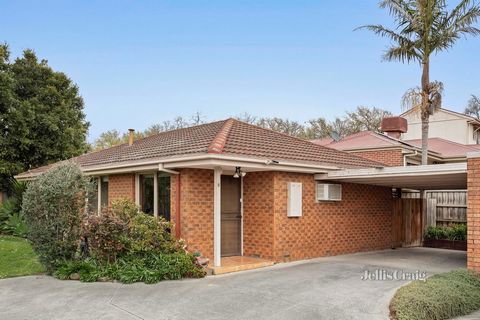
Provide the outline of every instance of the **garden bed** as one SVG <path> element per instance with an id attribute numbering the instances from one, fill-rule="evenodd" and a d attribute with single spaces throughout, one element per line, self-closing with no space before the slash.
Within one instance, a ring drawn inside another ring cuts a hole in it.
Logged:
<path id="1" fill-rule="evenodd" d="M 459 250 L 466 251 L 467 249 L 467 241 L 459 240 L 436 239 L 425 239 L 424 242 L 423 246 L 425 247 L 438 248 L 455 250 Z"/>

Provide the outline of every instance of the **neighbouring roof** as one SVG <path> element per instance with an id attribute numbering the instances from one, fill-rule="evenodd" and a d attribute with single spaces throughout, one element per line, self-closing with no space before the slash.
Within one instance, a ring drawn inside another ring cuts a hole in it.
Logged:
<path id="1" fill-rule="evenodd" d="M 396 147 L 394 146 L 403 147 L 414 147 L 398 139 L 382 134 L 371 131 L 362 131 L 345 137 L 338 141 L 331 140 L 328 144 L 325 139 L 325 141 L 320 140 L 323 146 L 340 150 L 350 150 L 368 149 L 377 148 Z M 319 144 L 319 140 L 310 140 L 314 143 Z"/>
<path id="2" fill-rule="evenodd" d="M 465 157 L 467 153 L 471 152 L 475 152 L 480 150 L 480 145 L 466 145 L 460 144 L 455 142 L 440 138 L 428 138 L 428 149 L 435 152 L 439 153 L 443 157 Z M 406 140 L 407 143 L 414 145 L 421 148 L 422 140 L 420 139 L 414 139 L 412 140 Z"/>
<path id="3" fill-rule="evenodd" d="M 348 153 L 325 147 L 304 140 L 246 123 L 233 119 L 229 119 L 196 126 L 161 133 L 137 140 L 131 146 L 127 143 L 99 151 L 89 153 L 70 159 L 78 164 L 83 168 L 95 167 L 103 165 L 113 167 L 128 164 L 133 165 L 142 161 L 178 158 L 190 155 L 201 155 L 216 154 L 248 157 L 281 161 L 289 161 L 346 168 L 377 167 L 382 165 L 376 162 L 353 155 Z M 52 165 L 35 169 L 19 174 L 16 178 L 25 178 L 40 174 L 48 170 Z"/>
<path id="4" fill-rule="evenodd" d="M 338 141 L 331 140 L 327 143 L 323 143 L 323 146 L 340 150 L 349 151 L 353 151 L 365 149 L 373 149 L 380 148 L 399 147 L 421 149 L 421 139 L 403 140 L 396 139 L 387 135 L 370 131 L 364 131 L 350 135 Z M 428 141 L 429 152 L 430 152 L 444 158 L 448 158 L 465 157 L 467 153 L 478 151 L 480 150 L 480 145 L 465 145 L 444 139 L 440 138 L 429 138 Z M 319 140 L 311 140 L 311 142 L 318 143 Z"/>
<path id="5" fill-rule="evenodd" d="M 475 117 L 467 115 L 462 113 L 447 109 L 443 108 L 439 108 L 436 112 L 441 111 L 439 112 L 443 112 L 454 115 L 458 117 L 463 118 L 469 121 L 469 122 L 473 122 L 477 124 L 480 124 L 480 119 L 478 119 Z M 402 117 L 406 115 L 415 111 L 414 109 L 410 109 L 400 114 L 400 117 Z"/>

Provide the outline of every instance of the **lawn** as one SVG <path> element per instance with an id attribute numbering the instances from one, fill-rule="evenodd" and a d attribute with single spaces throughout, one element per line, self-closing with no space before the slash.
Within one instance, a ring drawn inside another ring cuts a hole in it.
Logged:
<path id="1" fill-rule="evenodd" d="M 39 262 L 30 245 L 27 240 L 17 237 L 0 235 L 0 279 L 12 277 L 30 275 L 42 273 L 44 271 L 43 267 Z"/>
<path id="2" fill-rule="evenodd" d="M 460 269 L 449 272 L 432 276 L 425 281 L 414 281 L 398 290 L 390 304 L 391 318 L 395 320 L 442 320 L 464 315 L 468 314 L 480 309 L 480 273 Z"/>

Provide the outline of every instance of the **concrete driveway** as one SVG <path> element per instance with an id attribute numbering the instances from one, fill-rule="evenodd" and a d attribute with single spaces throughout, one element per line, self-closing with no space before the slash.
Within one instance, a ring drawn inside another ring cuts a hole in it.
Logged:
<path id="1" fill-rule="evenodd" d="M 406 271 L 425 271 L 430 275 L 465 266 L 466 256 L 465 252 L 423 248 L 409 248 L 322 258 L 300 262 L 276 265 L 272 267 L 232 274 L 196 279 L 163 282 L 155 285 L 136 284 L 98 283 L 87 284 L 73 281 L 62 281 L 46 276 L 35 276 L 0 280 L 0 318 L 5 319 L 254 319 L 388 319 L 388 304 L 396 289 L 408 282 L 395 280 L 380 281 L 360 280 L 366 270 L 382 269 L 392 271 L 402 269 Z"/>

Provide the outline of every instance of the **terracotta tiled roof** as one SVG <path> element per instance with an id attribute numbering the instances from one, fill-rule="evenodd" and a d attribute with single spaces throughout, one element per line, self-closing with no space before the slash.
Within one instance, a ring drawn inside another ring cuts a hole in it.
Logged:
<path id="1" fill-rule="evenodd" d="M 335 141 L 333 139 L 329 137 L 325 137 L 327 138 L 315 139 L 309 141 L 318 145 L 325 146 Z"/>
<path id="2" fill-rule="evenodd" d="M 329 144 L 323 144 L 324 146 L 332 148 L 339 150 L 351 150 L 369 148 L 377 148 L 397 146 L 410 146 L 403 141 L 390 137 L 384 134 L 376 133 L 372 131 L 362 131 L 343 138 L 341 140 L 337 141 L 332 140 Z M 317 140 L 312 140 L 313 143 L 318 143 Z"/>
<path id="3" fill-rule="evenodd" d="M 124 144 L 99 151 L 90 153 L 71 159 L 83 168 L 102 166 L 114 167 L 116 165 L 132 164 L 141 161 L 171 158 L 189 155 L 216 154 L 237 155 L 264 159 L 283 160 L 313 164 L 335 166 L 343 168 L 368 167 L 378 166 L 379 163 L 344 152 L 321 146 L 304 140 L 249 124 L 233 119 L 228 119 L 202 125 L 165 132 L 134 141 L 133 145 Z M 18 177 L 41 173 L 49 169 L 51 165 L 28 171 L 17 176 Z"/>
<path id="4" fill-rule="evenodd" d="M 440 138 L 428 138 L 428 149 L 435 152 L 439 153 L 442 157 L 465 157 L 467 153 L 472 152 L 478 152 L 480 148 L 480 145 L 466 145 L 460 144 L 455 142 Z M 406 142 L 416 146 L 420 148 L 422 143 L 421 139 L 416 139 L 412 140 L 408 140 L 404 142 Z"/>
<path id="5" fill-rule="evenodd" d="M 277 160 L 291 160 L 303 162 L 308 162 L 333 166 L 337 166 L 346 168 L 351 167 L 367 167 L 378 166 L 378 163 L 356 156 L 354 157 L 348 153 L 317 145 L 308 141 L 242 122 L 236 120 L 223 148 L 225 154 L 236 154 L 252 156 L 263 158 L 269 158 Z"/>

